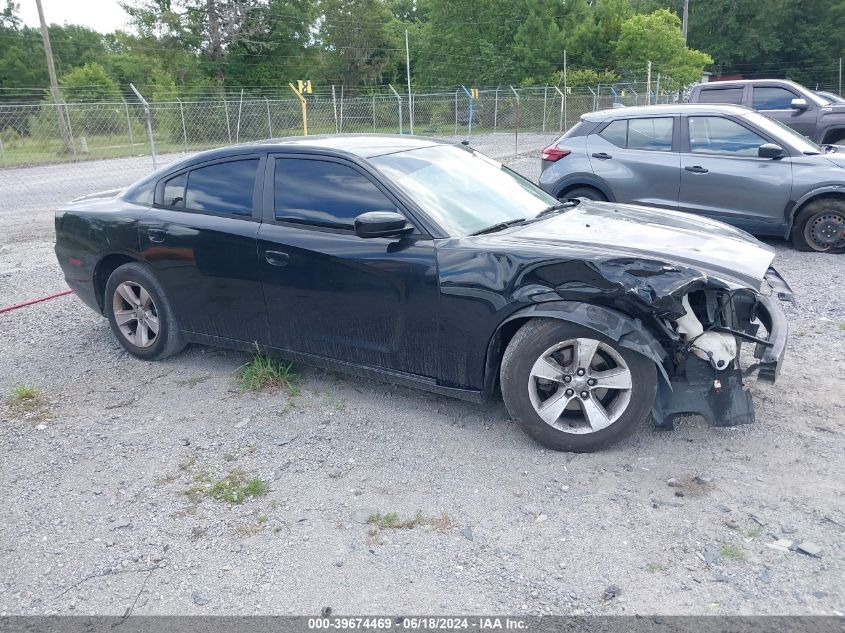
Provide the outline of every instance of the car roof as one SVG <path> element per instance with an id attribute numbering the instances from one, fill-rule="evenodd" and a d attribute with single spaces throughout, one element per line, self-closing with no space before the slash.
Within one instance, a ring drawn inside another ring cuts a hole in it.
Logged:
<path id="1" fill-rule="evenodd" d="M 367 158 L 414 149 L 449 144 L 445 142 L 434 139 L 409 135 L 391 134 L 328 134 L 320 135 L 277 138 L 257 141 L 247 144 L 248 147 L 260 146 L 264 149 L 270 150 L 309 149 L 331 150 L 352 154 L 363 158 Z"/>
<path id="2" fill-rule="evenodd" d="M 692 88 L 699 88 L 711 86 L 715 88 L 738 87 L 746 85 L 769 85 L 774 84 L 789 85 L 795 87 L 806 89 L 807 88 L 791 80 L 774 78 L 768 79 L 745 79 L 723 80 L 718 80 L 696 84 Z"/>
<path id="3" fill-rule="evenodd" d="M 725 104 L 680 103 L 678 104 L 671 104 L 647 106 L 637 106 L 607 109 L 588 113 L 582 116 L 583 121 L 598 121 L 617 118 L 627 118 L 639 116 L 669 116 L 683 114 L 722 114 L 741 115 L 754 111 L 744 106 Z"/>

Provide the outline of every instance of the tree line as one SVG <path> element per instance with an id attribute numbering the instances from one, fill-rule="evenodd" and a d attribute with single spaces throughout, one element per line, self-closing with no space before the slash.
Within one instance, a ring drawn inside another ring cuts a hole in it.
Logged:
<path id="1" fill-rule="evenodd" d="M 308 78 L 319 90 L 334 84 L 361 93 L 405 82 L 405 35 L 408 31 L 412 81 L 416 90 L 464 84 L 468 86 L 562 84 L 566 50 L 568 86 L 644 79 L 650 61 L 653 75 L 662 74 L 665 88 L 676 89 L 697 80 L 705 68 L 719 74 L 789 77 L 807 84 L 836 85 L 837 62 L 845 48 L 845 0 L 690 0 L 688 44 L 683 39 L 679 15 L 683 0 L 133 0 L 122 2 L 130 28 L 105 34 L 75 24 L 49 26 L 56 67 L 65 100 L 80 101 L 115 98 L 132 82 L 151 99 L 185 94 L 213 94 L 223 89 L 284 89 L 289 81 Z M 31 101 L 43 97 L 48 81 L 40 30 L 22 25 L 16 1 L 7 0 L 0 17 L 0 100 Z"/>

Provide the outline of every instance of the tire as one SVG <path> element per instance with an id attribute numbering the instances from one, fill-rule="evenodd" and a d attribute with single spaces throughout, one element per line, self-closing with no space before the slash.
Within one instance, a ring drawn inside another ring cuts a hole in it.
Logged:
<path id="1" fill-rule="evenodd" d="M 797 250 L 806 251 L 824 252 L 834 254 L 840 254 L 845 252 L 845 199 L 826 197 L 811 201 L 800 210 L 795 219 L 791 235 L 791 243 Z"/>
<path id="2" fill-rule="evenodd" d="M 105 286 L 104 309 L 113 333 L 120 343 L 131 355 L 144 360 L 160 360 L 174 355 L 182 350 L 185 344 L 179 330 L 172 307 L 159 283 L 146 266 L 138 263 L 128 263 L 119 267 L 112 272 Z"/>
<path id="3" fill-rule="evenodd" d="M 632 433 L 651 411 L 657 389 L 657 372 L 655 364 L 644 356 L 620 346 L 614 341 L 590 329 L 555 319 L 534 319 L 525 324 L 514 336 L 504 354 L 500 374 L 503 399 L 512 418 L 519 422 L 523 431 L 540 443 L 554 450 L 577 452 L 596 451 L 619 441 Z M 570 404 L 555 419 L 556 407 L 564 400 Z M 556 380 L 539 379 L 534 372 L 555 374 Z M 545 405 L 547 417 L 554 418 L 554 422 L 546 422 L 539 412 Z M 577 362 L 574 352 L 578 348 L 587 362 Z M 617 383 L 614 387 L 602 388 L 600 382 L 610 384 L 611 379 Z M 544 362 L 544 356 L 557 363 L 552 367 Z M 583 377 L 579 375 L 578 364 L 585 369 Z M 547 354 L 562 345 L 552 358 Z M 592 414 L 588 417 L 584 412 L 585 405 Z M 586 382 L 590 380 L 597 380 L 591 386 Z"/>
<path id="4" fill-rule="evenodd" d="M 598 190 L 592 187 L 580 187 L 573 189 L 560 196 L 560 199 L 584 198 L 597 201 L 608 201 L 607 197 Z"/>

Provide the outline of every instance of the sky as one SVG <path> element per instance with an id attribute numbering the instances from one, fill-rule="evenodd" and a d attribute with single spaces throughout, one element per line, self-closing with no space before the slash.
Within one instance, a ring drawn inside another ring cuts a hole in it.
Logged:
<path id="1" fill-rule="evenodd" d="M 46 20 L 48 24 L 55 23 L 61 24 L 66 22 L 83 25 L 103 33 L 111 32 L 117 29 L 126 28 L 127 15 L 120 6 L 117 0 L 42 0 L 42 5 Z M 19 15 L 24 23 L 29 26 L 39 27 L 39 20 L 35 0 L 16 0 L 20 7 Z"/>

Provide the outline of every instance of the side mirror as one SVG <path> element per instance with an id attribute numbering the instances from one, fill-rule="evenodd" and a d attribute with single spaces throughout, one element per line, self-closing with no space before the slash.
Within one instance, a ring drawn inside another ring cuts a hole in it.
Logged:
<path id="1" fill-rule="evenodd" d="M 408 223 L 405 217 L 399 213 L 392 211 L 370 211 L 362 214 L 356 217 L 354 222 L 355 232 L 358 237 L 365 238 L 388 237 L 397 237 L 412 232 L 415 228 Z"/>
<path id="2" fill-rule="evenodd" d="M 791 100 L 790 105 L 792 109 L 801 110 L 807 110 L 809 107 L 807 100 L 802 98 L 795 98 Z"/>
<path id="3" fill-rule="evenodd" d="M 766 143 L 759 146 L 758 151 L 758 157 L 769 159 L 779 159 L 784 158 L 787 154 L 783 147 L 773 143 Z"/>

